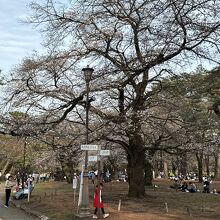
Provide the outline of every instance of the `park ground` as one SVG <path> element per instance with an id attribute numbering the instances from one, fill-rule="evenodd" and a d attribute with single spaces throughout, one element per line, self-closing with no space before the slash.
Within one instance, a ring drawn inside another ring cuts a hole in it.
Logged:
<path id="1" fill-rule="evenodd" d="M 110 213 L 109 220 L 170 220 L 181 219 L 179 220 L 194 219 L 203 220 L 220 219 L 220 195 L 202 193 L 202 183 L 196 183 L 201 192 L 194 193 L 186 193 L 177 191 L 173 189 L 169 189 L 169 185 L 173 184 L 171 180 L 158 179 L 153 182 L 158 187 L 146 187 L 146 197 L 142 199 L 132 199 L 127 196 L 128 184 L 124 182 L 116 182 L 106 183 L 103 190 L 105 208 L 106 212 Z M 76 191 L 76 201 L 74 205 L 74 192 L 71 185 L 64 182 L 44 182 L 36 184 L 29 204 L 26 199 L 15 201 L 31 210 L 35 210 L 42 213 L 52 219 L 61 220 L 73 220 L 74 213 L 77 213 L 77 204 L 78 194 Z M 90 183 L 90 196 L 91 210 L 93 210 L 92 204 L 93 190 L 93 185 Z M 212 183 L 211 188 L 216 188 L 220 189 L 220 182 L 216 181 Z M 121 200 L 121 209 L 118 211 L 119 200 Z"/>

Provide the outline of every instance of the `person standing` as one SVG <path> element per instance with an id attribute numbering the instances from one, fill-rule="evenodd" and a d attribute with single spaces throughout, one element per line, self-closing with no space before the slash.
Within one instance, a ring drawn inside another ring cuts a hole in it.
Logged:
<path id="1" fill-rule="evenodd" d="M 205 180 L 203 184 L 203 193 L 210 193 L 210 183 L 208 179 L 205 179 Z"/>
<path id="2" fill-rule="evenodd" d="M 11 190 L 14 185 L 15 184 L 11 181 L 13 180 L 12 176 L 8 176 L 8 178 L 5 183 L 5 196 L 6 198 L 5 203 L 5 207 L 8 207 L 9 205 L 9 201 L 11 193 Z"/>
<path id="3" fill-rule="evenodd" d="M 94 172 L 93 171 L 91 175 L 92 183 L 92 184 L 96 184 L 95 183 L 96 176 Z"/>
<path id="4" fill-rule="evenodd" d="M 95 219 L 99 218 L 97 217 L 98 205 L 99 203 L 99 208 L 101 208 L 103 216 L 103 218 L 106 218 L 110 215 L 106 213 L 105 213 L 104 209 L 102 196 L 101 193 L 101 189 L 103 188 L 103 184 L 101 182 L 100 185 L 100 190 L 98 185 L 96 185 L 96 188 L 94 194 L 93 205 L 95 209 L 94 214 L 92 218 Z M 98 202 L 99 200 L 98 196 L 99 197 L 100 195 L 100 202 Z"/>

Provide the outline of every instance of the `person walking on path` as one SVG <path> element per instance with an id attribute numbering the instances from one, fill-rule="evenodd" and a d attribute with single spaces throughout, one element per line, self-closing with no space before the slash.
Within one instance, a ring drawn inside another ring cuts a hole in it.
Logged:
<path id="1" fill-rule="evenodd" d="M 9 176 L 5 183 L 5 196 L 6 200 L 5 201 L 5 207 L 8 207 L 9 205 L 9 201 L 11 193 L 11 190 L 14 185 L 14 183 L 12 181 L 13 177 L 12 179 L 12 176 Z"/>
<path id="2" fill-rule="evenodd" d="M 96 188 L 94 194 L 93 205 L 95 209 L 94 214 L 92 218 L 95 219 L 99 218 L 97 216 L 98 206 L 99 204 L 99 208 L 101 208 L 103 216 L 103 218 L 106 218 L 110 215 L 107 213 L 105 213 L 104 209 L 102 196 L 101 193 L 101 189 L 103 188 L 103 184 L 101 182 L 100 185 L 100 189 L 98 185 L 96 185 Z M 98 198 L 100 195 L 100 201 L 99 203 L 99 198 Z"/>

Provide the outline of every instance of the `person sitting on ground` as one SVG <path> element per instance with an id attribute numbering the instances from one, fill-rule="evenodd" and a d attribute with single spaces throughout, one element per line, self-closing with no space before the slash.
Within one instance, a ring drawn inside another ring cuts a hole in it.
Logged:
<path id="1" fill-rule="evenodd" d="M 187 182 L 183 182 L 182 186 L 181 187 L 181 191 L 183 192 L 187 192 L 188 190 L 188 186 Z"/>
<path id="2" fill-rule="evenodd" d="M 190 182 L 189 183 L 188 191 L 192 193 L 193 193 L 197 192 L 197 188 L 195 184 L 196 183 Z"/>
<path id="3" fill-rule="evenodd" d="M 205 179 L 205 180 L 203 184 L 203 193 L 210 193 L 210 183 L 208 179 Z"/>
<path id="4" fill-rule="evenodd" d="M 216 194 L 220 194 L 220 189 L 214 189 L 209 193 Z"/>
<path id="5" fill-rule="evenodd" d="M 175 183 L 174 181 L 173 185 L 170 186 L 170 188 L 175 189 L 181 189 L 181 184 L 177 181 L 179 180 L 175 180 Z"/>

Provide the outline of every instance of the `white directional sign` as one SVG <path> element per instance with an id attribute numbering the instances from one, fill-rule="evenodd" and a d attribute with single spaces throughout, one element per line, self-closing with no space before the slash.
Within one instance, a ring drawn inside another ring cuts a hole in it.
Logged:
<path id="1" fill-rule="evenodd" d="M 97 160 L 97 156 L 88 156 L 88 161 L 91 162 L 96 162 Z"/>
<path id="2" fill-rule="evenodd" d="M 77 187 L 77 179 L 75 177 L 73 180 L 73 189 L 76 189 Z"/>
<path id="3" fill-rule="evenodd" d="M 90 151 L 88 150 L 93 151 L 99 150 L 98 149 L 98 145 L 81 145 L 81 150 L 85 150 Z"/>
<path id="4" fill-rule="evenodd" d="M 110 150 L 100 150 L 100 155 L 103 156 L 109 156 L 110 154 Z"/>

